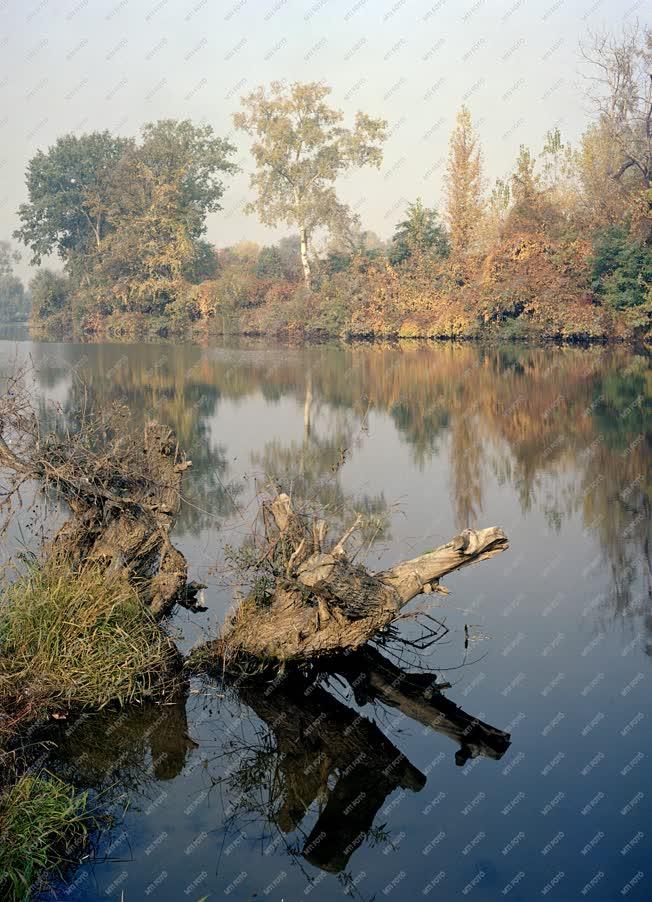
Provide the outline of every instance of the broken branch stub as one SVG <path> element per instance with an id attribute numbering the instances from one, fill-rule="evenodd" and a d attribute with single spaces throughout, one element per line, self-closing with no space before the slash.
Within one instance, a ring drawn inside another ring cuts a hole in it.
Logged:
<path id="1" fill-rule="evenodd" d="M 351 530 L 329 550 L 324 550 L 325 524 L 295 512 L 290 497 L 282 493 L 264 507 L 263 517 L 268 547 L 264 557 L 272 563 L 275 579 L 274 592 L 262 602 L 251 595 L 234 612 L 214 647 L 215 652 L 226 657 L 266 661 L 270 659 L 302 661 L 355 649 L 387 630 L 404 606 L 416 596 L 437 586 L 439 578 L 467 564 L 492 557 L 509 547 L 502 529 L 494 527 L 478 530 L 468 529 L 435 550 L 375 574 L 349 559 L 343 546 Z"/>

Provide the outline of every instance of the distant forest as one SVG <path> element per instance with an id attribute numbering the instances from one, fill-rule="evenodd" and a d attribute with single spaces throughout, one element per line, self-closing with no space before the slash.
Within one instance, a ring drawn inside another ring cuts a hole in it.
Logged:
<path id="1" fill-rule="evenodd" d="M 22 281 L 14 272 L 14 265 L 20 261 L 20 255 L 11 245 L 8 241 L 0 241 L 0 322 L 9 323 L 27 320 L 30 310 L 30 299 Z"/>
<path id="2" fill-rule="evenodd" d="M 594 116 L 575 147 L 554 127 L 538 149 L 522 146 L 510 172 L 490 186 L 485 175 L 481 138 L 466 107 L 460 108 L 450 139 L 441 211 L 419 196 L 400 212 L 390 241 L 371 233 L 337 194 L 338 177 L 361 167 L 380 167 L 388 123 L 360 111 L 348 125 L 323 83 L 272 83 L 243 97 L 233 124 L 252 141 L 251 212 L 267 225 L 291 228 L 293 236 L 263 248 L 249 241 L 217 249 L 205 240 L 207 214 L 218 213 L 235 166 L 235 147 L 207 126 L 169 119 L 146 124 L 138 138 L 119 137 L 107 131 L 65 136 L 30 160 L 26 172 L 27 200 L 19 209 L 20 226 L 13 237 L 29 249 L 34 266 L 54 253 L 63 261 L 61 273 L 40 267 L 30 284 L 32 329 L 35 335 L 80 337 L 236 333 L 318 336 L 476 337 L 483 334 L 575 340 L 650 339 L 652 323 L 652 29 L 637 25 L 617 34 L 597 35 L 582 53 Z M 0 246 L 0 316 L 18 320 L 27 311 L 28 297 L 12 270 L 13 251 L 5 241 Z"/>

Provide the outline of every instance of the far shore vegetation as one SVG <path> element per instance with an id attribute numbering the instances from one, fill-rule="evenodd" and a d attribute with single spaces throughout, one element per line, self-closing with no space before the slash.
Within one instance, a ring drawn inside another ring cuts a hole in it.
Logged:
<path id="1" fill-rule="evenodd" d="M 254 165 L 248 211 L 268 225 L 292 230 L 290 236 L 263 248 L 248 240 L 220 249 L 205 241 L 206 216 L 219 211 L 234 165 L 235 147 L 208 126 L 166 119 L 145 125 L 139 138 L 120 137 L 107 132 L 63 136 L 29 160 L 26 177 L 27 201 L 19 209 L 20 226 L 13 237 L 29 248 L 34 266 L 54 253 L 62 260 L 62 272 L 40 268 L 31 282 L 31 327 L 35 337 L 118 338 L 239 333 L 298 337 L 476 337 L 487 334 L 569 340 L 650 339 L 652 313 L 652 29 L 635 24 L 618 34 L 595 35 L 581 58 L 594 115 L 577 146 L 571 146 L 557 127 L 548 130 L 539 148 L 521 147 L 510 171 L 490 185 L 484 168 L 481 137 L 466 106 L 459 110 L 442 173 L 445 203 L 439 211 L 425 193 L 397 211 L 394 235 L 387 241 L 370 232 L 337 193 L 338 178 L 361 167 L 381 167 L 388 123 L 361 111 L 347 124 L 324 83 L 273 83 L 243 97 L 233 125 L 250 139 Z M 1 244 L 0 308 L 10 320 L 24 317 L 25 291 L 12 270 L 13 248 Z"/>

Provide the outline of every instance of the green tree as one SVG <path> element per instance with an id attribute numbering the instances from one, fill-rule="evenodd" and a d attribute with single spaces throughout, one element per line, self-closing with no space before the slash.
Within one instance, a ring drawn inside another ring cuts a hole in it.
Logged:
<path id="1" fill-rule="evenodd" d="M 8 241 L 2 240 L 0 243 L 0 277 L 13 275 L 13 268 L 15 263 L 19 262 L 21 258 L 20 254 L 12 249 L 11 245 Z"/>
<path id="2" fill-rule="evenodd" d="M 256 275 L 261 278 L 282 278 L 283 274 L 281 257 L 278 248 L 275 246 L 263 247 L 260 252 L 256 263 L 255 270 Z"/>
<path id="3" fill-rule="evenodd" d="M 228 158 L 235 153 L 235 148 L 230 142 L 215 135 L 211 126 L 196 126 L 189 120 L 178 121 L 167 119 L 147 124 L 142 128 L 142 141 L 135 154 L 136 170 L 145 176 L 146 191 L 142 197 L 134 193 L 139 206 L 138 212 L 153 201 L 157 189 L 166 186 L 173 188 L 176 213 L 190 239 L 198 238 L 205 233 L 207 214 L 221 210 L 220 201 L 225 190 L 224 175 L 235 173 L 239 168 Z"/>
<path id="4" fill-rule="evenodd" d="M 13 270 L 14 264 L 20 261 L 20 254 L 13 250 L 9 242 L 0 240 L 0 321 L 7 322 L 19 321 L 27 318 L 29 311 L 29 298 L 25 291 L 22 280 L 15 275 Z"/>
<path id="5" fill-rule="evenodd" d="M 332 228 L 350 215 L 348 207 L 338 199 L 335 188 L 337 176 L 351 168 L 366 165 L 379 166 L 382 159 L 381 145 L 385 137 L 386 122 L 357 112 L 353 129 L 343 127 L 343 113 L 329 106 L 326 100 L 332 89 L 320 83 L 294 83 L 287 87 L 275 81 L 268 92 L 261 86 L 242 99 L 243 111 L 234 114 L 234 124 L 255 139 L 251 149 L 257 169 L 250 179 L 257 196 L 248 211 L 257 212 L 262 222 L 274 226 L 281 222 L 298 228 L 303 274 L 307 287 L 311 282 L 310 240 L 319 227 Z"/>
<path id="6" fill-rule="evenodd" d="M 326 258 L 322 267 L 322 272 L 327 276 L 349 270 L 354 259 L 365 260 L 373 260 L 385 254 L 385 244 L 374 231 L 362 229 L 357 217 L 351 217 L 336 228 L 333 232 L 332 237 L 326 248 Z"/>
<path id="7" fill-rule="evenodd" d="M 193 257 L 186 265 L 183 272 L 184 278 L 193 284 L 199 284 L 206 280 L 213 279 L 216 275 L 218 263 L 215 249 L 213 245 L 206 240 L 196 239 L 193 243 Z"/>
<path id="8" fill-rule="evenodd" d="M 406 218 L 396 226 L 392 241 L 392 247 L 390 253 L 390 262 L 394 265 L 400 264 L 416 254 L 445 258 L 449 253 L 448 239 L 445 230 L 439 222 L 436 209 L 425 207 L 420 197 L 413 203 L 409 203 Z"/>
<path id="9" fill-rule="evenodd" d="M 32 264 L 39 264 L 43 257 L 55 252 L 63 259 L 69 272 L 87 269 L 90 259 L 99 249 L 102 241 L 111 229 L 108 214 L 112 196 L 112 177 L 117 163 L 133 142 L 129 139 L 118 138 L 105 131 L 80 136 L 68 135 L 62 137 L 46 152 L 39 150 L 28 164 L 26 175 L 29 202 L 19 206 L 18 214 L 23 225 L 13 234 L 32 250 Z"/>
<path id="10" fill-rule="evenodd" d="M 299 281 L 302 277 L 302 271 L 300 247 L 300 241 L 299 237 L 295 235 L 282 237 L 277 244 L 284 278 L 290 281 Z"/>
<path id="11" fill-rule="evenodd" d="M 184 298 L 188 284 L 215 272 L 214 253 L 201 237 L 206 227 L 206 215 L 220 209 L 224 176 L 237 170 L 228 157 L 236 150 L 229 142 L 215 136 L 210 126 L 195 126 L 189 121 L 163 120 L 143 126 L 141 142 L 113 137 L 107 132 L 60 138 L 46 154 L 40 150 L 28 165 L 29 202 L 18 210 L 23 225 L 15 234 L 32 249 L 34 263 L 56 250 L 63 259 L 71 280 L 69 295 L 78 321 L 88 316 L 106 316 L 114 312 L 163 313 L 169 305 Z M 47 303 L 36 306 L 35 316 L 49 309 Z"/>
<path id="12" fill-rule="evenodd" d="M 66 330 L 71 326 L 71 313 L 70 298 L 71 288 L 69 279 L 65 276 L 58 274 L 46 269 L 41 269 L 36 274 L 29 285 L 32 302 L 32 319 L 38 322 L 46 322 L 55 329 Z"/>

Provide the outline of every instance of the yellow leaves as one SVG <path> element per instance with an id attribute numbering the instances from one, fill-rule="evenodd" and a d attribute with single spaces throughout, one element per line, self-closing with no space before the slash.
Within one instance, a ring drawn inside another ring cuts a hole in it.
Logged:
<path id="1" fill-rule="evenodd" d="M 456 126 L 451 135 L 449 146 L 449 157 L 445 179 L 447 198 L 446 215 L 450 236 L 451 252 L 453 257 L 464 257 L 470 250 L 478 229 L 483 211 L 482 190 L 482 165 L 479 141 L 472 125 L 469 110 L 463 106 L 457 114 Z"/>

